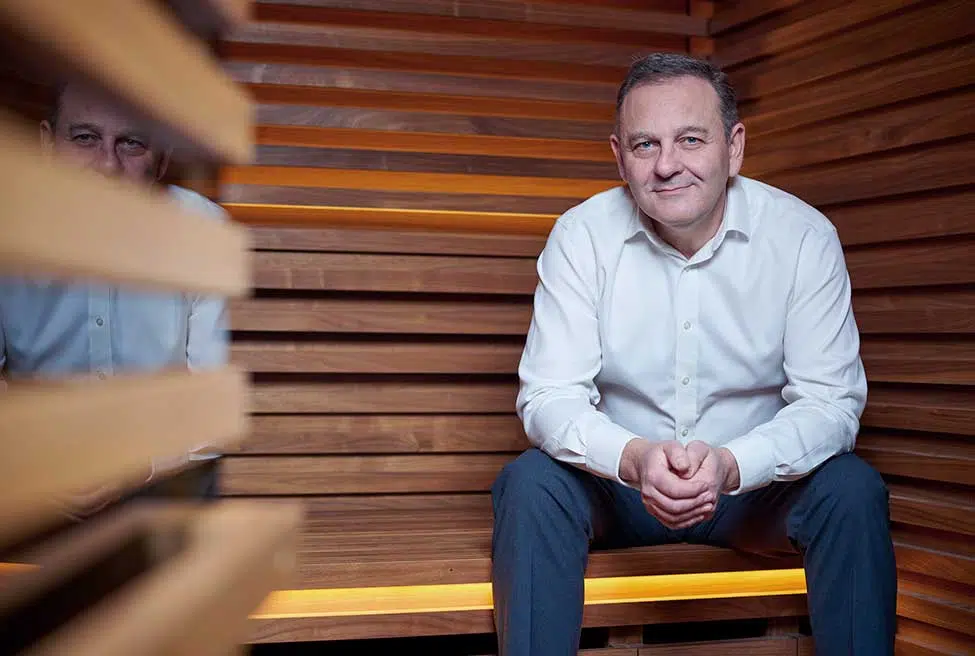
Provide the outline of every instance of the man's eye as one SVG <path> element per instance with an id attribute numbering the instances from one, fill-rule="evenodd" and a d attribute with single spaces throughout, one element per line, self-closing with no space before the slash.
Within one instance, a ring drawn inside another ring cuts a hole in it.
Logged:
<path id="1" fill-rule="evenodd" d="M 689 145 L 697 145 L 701 143 L 700 139 L 696 137 L 686 137 L 685 139 L 685 143 Z"/>
<path id="2" fill-rule="evenodd" d="M 92 145 L 96 143 L 98 139 L 96 135 L 91 134 L 87 133 L 82 133 L 84 134 L 79 134 L 72 137 L 72 142 L 80 145 L 85 146 Z"/>
<path id="3" fill-rule="evenodd" d="M 645 150 L 651 148 L 653 145 L 653 143 L 648 141 L 644 141 L 636 144 L 634 148 L 639 149 Z"/>

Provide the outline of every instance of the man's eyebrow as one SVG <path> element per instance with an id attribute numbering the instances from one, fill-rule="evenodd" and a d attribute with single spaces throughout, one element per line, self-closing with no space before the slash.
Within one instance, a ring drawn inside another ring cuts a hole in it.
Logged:
<path id="1" fill-rule="evenodd" d="M 101 129 L 97 125 L 89 123 L 75 123 L 69 125 L 69 131 L 80 130 L 87 130 L 101 134 Z"/>
<path id="2" fill-rule="evenodd" d="M 706 136 L 710 134 L 709 130 L 705 127 L 692 125 L 687 125 L 679 128 L 677 132 L 679 134 L 685 134 L 692 133 L 701 134 Z"/>
<path id="3" fill-rule="evenodd" d="M 627 135 L 627 142 L 642 141 L 649 141 L 655 138 L 651 133 L 644 131 L 639 131 Z"/>

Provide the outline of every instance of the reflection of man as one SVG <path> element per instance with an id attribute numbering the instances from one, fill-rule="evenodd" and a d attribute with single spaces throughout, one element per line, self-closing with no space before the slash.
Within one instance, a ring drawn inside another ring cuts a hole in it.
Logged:
<path id="1" fill-rule="evenodd" d="M 746 139 L 727 77 L 707 64 L 682 55 L 653 55 L 634 64 L 619 92 L 617 128 L 610 141 L 626 186 L 599 194 L 560 216 L 540 257 L 533 318 L 521 364 L 517 409 L 534 447 L 505 468 L 494 485 L 493 591 L 501 654 L 576 654 L 582 621 L 583 576 L 590 544 L 619 547 L 679 542 L 714 544 L 758 552 L 803 555 L 812 628 L 818 654 L 893 655 L 896 581 L 886 487 L 877 472 L 851 453 L 867 393 L 844 255 L 835 229 L 823 215 L 792 195 L 738 175 Z"/>
<path id="2" fill-rule="evenodd" d="M 194 295 L 149 292 L 91 284 L 69 284 L 38 279 L 7 279 L 0 281 L 0 372 L 9 380 L 87 374 L 100 379 L 115 374 L 184 367 L 199 369 L 222 365 L 227 356 L 223 300 Z M 170 194 L 189 210 L 222 220 L 225 215 L 220 207 L 191 191 L 173 186 L 164 189 L 158 184 L 166 170 L 169 154 L 152 144 L 143 130 L 98 94 L 77 84 L 70 84 L 61 90 L 53 115 L 40 126 L 42 146 L 47 151 L 81 167 Z M 90 512 L 119 496 L 116 491 L 103 489 L 77 496 L 73 505 L 78 513 Z M 183 465 L 189 456 L 174 454 L 174 458 L 147 468 L 147 480 L 157 480 L 167 470 Z"/>

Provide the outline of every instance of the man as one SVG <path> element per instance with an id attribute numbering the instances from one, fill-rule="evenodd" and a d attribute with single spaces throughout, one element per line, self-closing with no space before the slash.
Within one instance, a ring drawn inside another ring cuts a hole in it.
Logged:
<path id="1" fill-rule="evenodd" d="M 600 193 L 566 212 L 557 222 L 540 257 L 533 318 L 519 370 L 521 387 L 516 406 L 533 447 L 504 469 L 494 485 L 493 585 L 500 650 L 503 655 L 576 654 L 581 629 L 584 573 L 590 544 L 612 548 L 678 542 L 713 544 L 768 554 L 803 554 L 812 628 L 817 654 L 893 654 L 896 576 L 889 530 L 887 489 L 877 472 L 851 453 L 867 393 L 848 275 L 837 231 L 823 215 L 794 196 L 740 175 L 746 131 L 738 119 L 734 93 L 725 75 L 705 63 L 679 54 L 655 54 L 634 63 L 618 93 L 616 129 L 610 140 L 625 186 Z"/>
<path id="2" fill-rule="evenodd" d="M 0 374 L 8 380 L 85 375 L 100 378 L 118 374 L 184 367 L 199 369 L 222 365 L 227 359 L 227 341 L 224 326 L 224 304 L 221 299 L 170 293 L 155 293 L 106 285 L 6 278 L 0 281 Z M 169 193 L 190 211 L 223 221 L 223 209 L 198 194 L 175 186 L 164 188 L 160 183 L 168 165 L 169 153 L 153 144 L 140 126 L 98 93 L 82 85 L 69 83 L 60 90 L 53 114 L 39 125 L 42 149 L 73 164 L 162 193 Z M 121 490 L 102 488 L 84 492 L 67 501 L 69 515 L 86 516 L 120 497 Z M 147 464 L 146 484 L 159 480 L 163 474 L 183 468 L 189 459 L 211 459 L 209 455 L 174 454 L 172 459 Z M 212 494 L 215 481 L 211 470 L 206 481 L 198 481 L 204 495 Z"/>

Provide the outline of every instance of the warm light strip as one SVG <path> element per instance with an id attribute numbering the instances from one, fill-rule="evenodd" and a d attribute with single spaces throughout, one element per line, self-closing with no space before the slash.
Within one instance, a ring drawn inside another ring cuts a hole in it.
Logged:
<path id="1" fill-rule="evenodd" d="M 489 610 L 493 607 L 491 583 L 353 588 L 287 590 L 274 591 L 250 618 L 263 620 L 293 618 L 338 617 Z M 768 570 L 586 579 L 585 605 L 599 605 L 684 600 L 805 594 L 806 589 L 803 569 Z"/>

